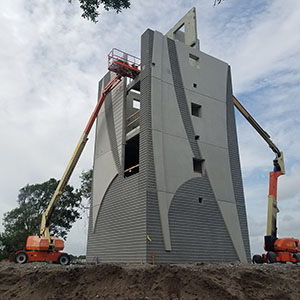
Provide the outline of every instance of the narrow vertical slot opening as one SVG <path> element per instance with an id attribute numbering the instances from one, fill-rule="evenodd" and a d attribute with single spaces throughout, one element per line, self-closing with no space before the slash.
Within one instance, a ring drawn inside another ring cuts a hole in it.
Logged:
<path id="1" fill-rule="evenodd" d="M 138 134 L 127 141 L 126 140 L 125 151 L 124 172 L 124 177 L 128 177 L 135 174 L 139 172 L 139 134 Z"/>

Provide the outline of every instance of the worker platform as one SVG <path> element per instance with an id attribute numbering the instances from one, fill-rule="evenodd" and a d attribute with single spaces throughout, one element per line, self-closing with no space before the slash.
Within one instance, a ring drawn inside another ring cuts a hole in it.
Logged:
<path id="1" fill-rule="evenodd" d="M 108 69 L 113 72 L 114 72 L 123 77 L 128 77 L 134 79 L 140 72 L 140 58 L 136 57 L 118 49 L 115 48 L 114 47 L 108 55 Z"/>

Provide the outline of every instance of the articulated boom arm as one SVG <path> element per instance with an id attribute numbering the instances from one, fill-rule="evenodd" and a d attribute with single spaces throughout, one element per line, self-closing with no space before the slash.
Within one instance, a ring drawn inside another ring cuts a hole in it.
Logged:
<path id="1" fill-rule="evenodd" d="M 42 219 L 40 229 L 40 235 L 48 238 L 51 244 L 49 231 L 50 221 L 56 205 L 57 204 L 62 193 L 70 178 L 77 163 L 88 140 L 88 135 L 91 129 L 103 103 L 107 95 L 119 84 L 121 80 L 121 76 L 116 75 L 107 85 L 104 89 L 101 94 L 94 110 L 79 141 L 74 152 L 70 161 L 61 179 L 49 204 L 45 211 L 42 215 Z"/>
<path id="2" fill-rule="evenodd" d="M 283 158 L 283 154 L 274 143 L 271 139 L 269 134 L 260 126 L 250 114 L 243 106 L 238 100 L 235 96 L 233 96 L 234 104 L 235 106 L 245 118 L 254 128 L 259 134 L 267 143 L 272 150 L 276 155 L 276 157 L 274 160 L 274 171 L 279 171 L 280 169 L 282 173 L 285 174 L 284 163 Z"/>
<path id="3" fill-rule="evenodd" d="M 267 231 L 265 238 L 265 247 L 267 251 L 273 251 L 274 243 L 277 237 L 277 229 L 276 225 L 277 221 L 277 214 L 279 211 L 277 207 L 277 181 L 279 176 L 285 174 L 285 169 L 284 165 L 283 152 L 281 152 L 271 139 L 269 135 L 255 120 L 242 105 L 234 95 L 233 97 L 234 105 L 267 143 L 272 150 L 276 154 L 276 158 L 273 160 L 274 168 L 273 172 L 270 172 L 269 186 L 268 205 Z"/>

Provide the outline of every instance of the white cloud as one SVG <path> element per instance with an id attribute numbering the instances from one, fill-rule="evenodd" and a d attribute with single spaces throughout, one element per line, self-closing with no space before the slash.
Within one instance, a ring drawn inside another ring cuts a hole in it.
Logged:
<path id="1" fill-rule="evenodd" d="M 300 181 L 300 164 L 296 164 L 291 167 L 291 168 L 289 173 L 284 176 L 281 176 L 279 180 L 279 188 L 278 195 L 279 199 L 284 200 L 293 199 L 298 197 L 298 202 L 300 199 L 299 187 Z"/>

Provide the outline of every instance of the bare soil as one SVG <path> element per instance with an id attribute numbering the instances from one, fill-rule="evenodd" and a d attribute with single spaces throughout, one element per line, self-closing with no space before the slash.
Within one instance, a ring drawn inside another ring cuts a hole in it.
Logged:
<path id="1" fill-rule="evenodd" d="M 118 264 L 84 265 L 72 265 L 64 267 L 59 265 L 40 263 L 33 263 L 22 265 L 18 265 L 14 263 L 0 263 L 0 300 L 18 299 L 27 300 L 54 299 L 58 300 L 79 299 L 146 299 L 150 300 L 173 299 L 183 300 L 210 299 L 240 299 L 251 300 L 268 299 L 277 300 L 300 299 L 300 266 L 291 264 L 255 265 L 231 264 L 219 264 L 203 263 L 192 265 L 122 265 Z"/>

